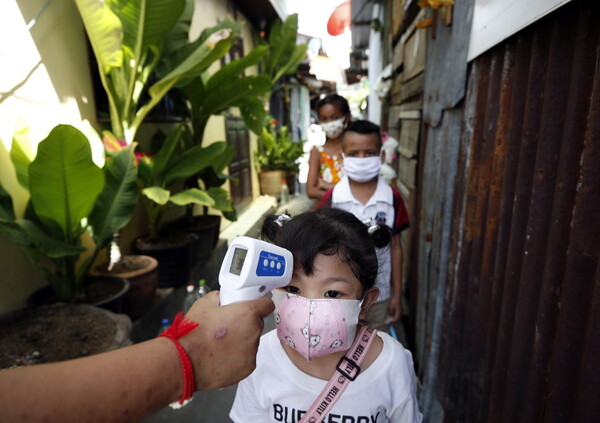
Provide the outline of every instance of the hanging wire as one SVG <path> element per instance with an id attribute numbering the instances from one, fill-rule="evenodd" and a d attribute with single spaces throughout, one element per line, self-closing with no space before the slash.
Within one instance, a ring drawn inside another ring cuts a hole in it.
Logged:
<path id="1" fill-rule="evenodd" d="M 36 14 L 27 25 L 27 30 L 31 30 L 36 24 L 39 18 L 44 11 L 52 0 L 47 0 L 44 4 Z"/>

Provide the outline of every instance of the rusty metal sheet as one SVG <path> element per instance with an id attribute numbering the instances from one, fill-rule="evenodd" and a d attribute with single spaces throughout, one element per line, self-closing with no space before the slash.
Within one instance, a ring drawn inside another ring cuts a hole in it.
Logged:
<path id="1" fill-rule="evenodd" d="M 449 44 L 436 39 L 429 44 L 424 101 L 424 150 L 419 152 L 425 163 L 418 186 L 419 216 L 414 257 L 418 291 L 416 335 L 426 421 L 436 421 L 430 409 L 441 408 L 444 422 L 566 421 L 591 422 L 600 421 L 600 140 L 600 2 L 575 1 L 530 26 L 472 62 L 463 107 L 442 107 L 439 120 L 431 119 L 445 94 L 443 84 L 428 93 L 430 63 L 439 63 L 448 53 L 439 49 Z M 455 185 L 444 187 L 451 196 L 442 194 L 440 184 L 451 177 Z M 457 166 L 445 163 L 452 156 Z M 449 250 L 443 254 L 437 250 L 446 246 Z"/>

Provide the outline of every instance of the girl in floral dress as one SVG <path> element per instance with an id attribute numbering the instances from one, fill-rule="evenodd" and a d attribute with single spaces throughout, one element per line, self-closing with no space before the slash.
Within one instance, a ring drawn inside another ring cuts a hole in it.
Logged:
<path id="1" fill-rule="evenodd" d="M 308 197 L 315 199 L 320 199 L 326 191 L 338 182 L 342 175 L 342 134 L 351 117 L 349 105 L 345 98 L 336 94 L 331 94 L 321 99 L 317 104 L 316 110 L 318 117 L 319 123 L 326 135 L 326 141 L 323 146 L 313 148 L 310 153 L 309 164 L 309 169 L 306 188 Z"/>

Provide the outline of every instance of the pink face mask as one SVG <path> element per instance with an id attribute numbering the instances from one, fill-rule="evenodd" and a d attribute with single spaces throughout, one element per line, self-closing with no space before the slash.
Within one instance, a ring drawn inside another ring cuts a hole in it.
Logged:
<path id="1" fill-rule="evenodd" d="M 311 299 L 279 290 L 272 290 L 272 298 L 276 306 L 275 313 L 275 319 L 278 338 L 297 351 L 307 360 L 340 351 L 345 351 L 351 346 L 356 332 L 362 300 L 318 299 Z"/>

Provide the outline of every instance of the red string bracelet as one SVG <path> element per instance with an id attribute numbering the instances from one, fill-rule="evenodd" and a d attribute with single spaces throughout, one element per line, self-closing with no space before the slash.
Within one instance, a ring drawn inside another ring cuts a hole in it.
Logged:
<path id="1" fill-rule="evenodd" d="M 195 382 L 192 364 L 188 355 L 177 339 L 189 333 L 199 326 L 198 323 L 184 318 L 183 313 L 179 312 L 175 317 L 171 326 L 158 337 L 166 337 L 172 340 L 177 348 L 182 367 L 183 375 L 183 390 L 182 395 L 179 401 L 170 404 L 171 407 L 175 409 L 180 408 L 191 402 L 195 387 Z"/>

